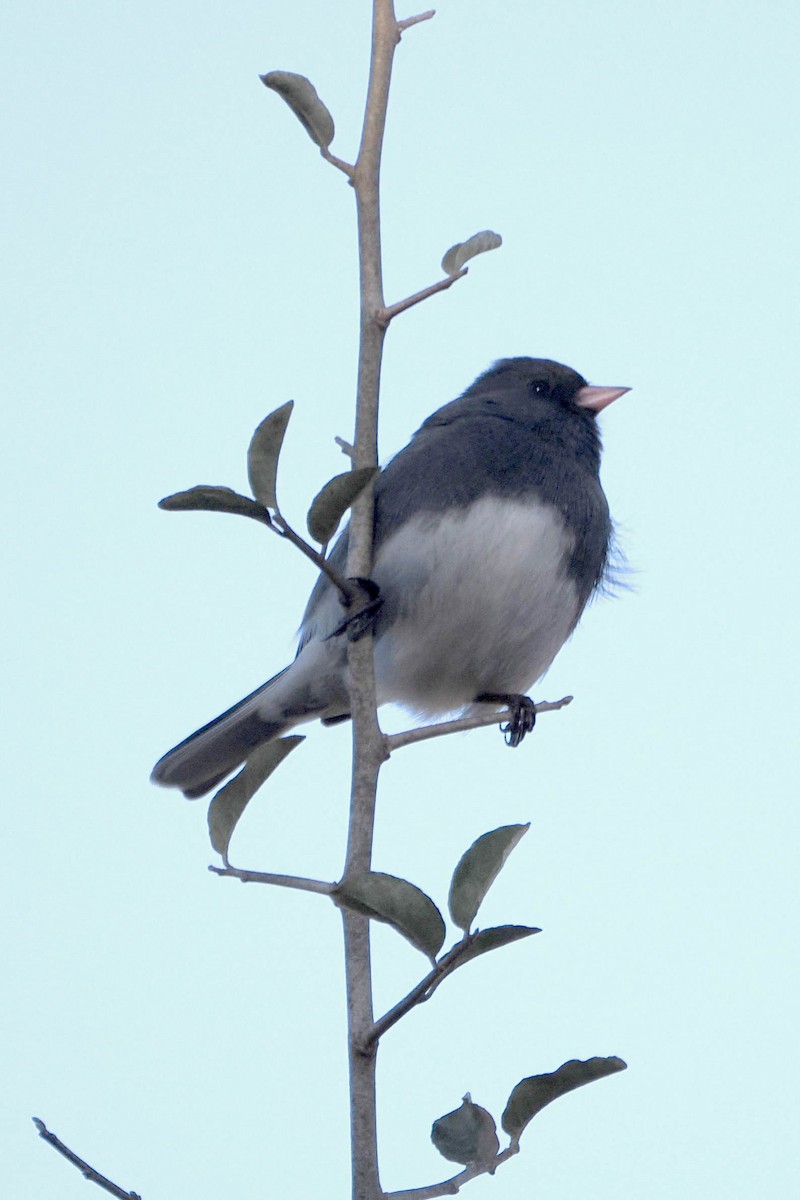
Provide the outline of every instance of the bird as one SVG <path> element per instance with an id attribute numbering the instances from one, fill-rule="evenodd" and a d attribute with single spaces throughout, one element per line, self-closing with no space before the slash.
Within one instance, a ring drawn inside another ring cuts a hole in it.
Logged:
<path id="1" fill-rule="evenodd" d="M 535 712 L 527 691 L 544 675 L 608 573 L 613 524 L 599 477 L 601 441 L 596 414 L 631 389 L 591 385 L 574 369 L 549 359 L 514 357 L 497 360 L 457 398 L 435 411 L 380 473 L 374 486 L 373 580 L 381 600 L 372 628 L 377 704 L 398 703 L 423 720 L 478 711 L 487 704 L 512 710 L 508 741 L 516 745 L 532 724 Z M 180 789 L 188 799 L 202 796 L 218 785 L 258 747 L 301 723 L 319 718 L 325 725 L 347 719 L 350 713 L 342 610 L 337 589 L 322 572 L 312 590 L 300 627 L 297 655 L 289 666 L 165 754 L 152 770 L 153 783 Z M 349 535 L 346 527 L 330 552 L 330 564 L 345 574 Z"/>

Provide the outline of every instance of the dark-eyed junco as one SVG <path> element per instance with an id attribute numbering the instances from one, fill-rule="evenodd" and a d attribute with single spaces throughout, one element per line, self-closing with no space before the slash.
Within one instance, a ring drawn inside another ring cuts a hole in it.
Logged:
<path id="1" fill-rule="evenodd" d="M 612 525 L 599 477 L 601 443 L 595 414 L 629 389 L 591 386 L 574 370 L 549 360 L 522 357 L 499 360 L 457 399 L 432 414 L 378 477 L 375 487 L 374 557 L 372 575 L 383 601 L 374 626 L 377 701 L 398 703 L 426 718 L 465 710 L 478 702 L 513 706 L 546 670 L 573 629 L 606 567 Z M 301 626 L 298 654 L 290 666 L 166 754 L 151 775 L 156 784 L 178 787 L 190 798 L 204 794 L 244 761 L 254 748 L 315 717 L 329 722 L 349 714 L 345 636 L 331 636 L 344 619 L 337 591 L 323 574 L 312 591 Z M 330 559 L 344 574 L 348 534 L 343 531 Z"/>

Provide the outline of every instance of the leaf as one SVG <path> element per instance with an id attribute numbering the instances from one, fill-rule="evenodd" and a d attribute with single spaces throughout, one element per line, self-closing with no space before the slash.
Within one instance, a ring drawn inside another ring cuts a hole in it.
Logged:
<path id="1" fill-rule="evenodd" d="M 278 93 L 289 106 L 315 143 L 322 148 L 327 148 L 334 138 L 335 128 L 333 119 L 329 111 L 319 97 L 312 83 L 305 77 L 299 74 L 283 71 L 274 71 L 259 77 L 263 84 Z"/>
<path id="2" fill-rule="evenodd" d="M 276 486 L 277 469 L 280 452 L 288 423 L 293 407 L 293 401 L 289 401 L 264 418 L 255 431 L 248 448 L 247 459 L 248 477 L 254 496 L 265 507 L 277 509 Z"/>
<path id="3" fill-rule="evenodd" d="M 270 524 L 269 515 L 261 504 L 249 497 L 244 496 L 229 488 L 210 485 L 199 485 L 190 489 L 167 496 L 158 502 L 158 507 L 167 511 L 205 511 L 224 512 L 246 516 Z"/>
<path id="4" fill-rule="evenodd" d="M 241 771 L 215 794 L 210 803 L 208 811 L 209 836 L 213 849 L 220 853 L 226 866 L 228 866 L 228 848 L 233 832 L 249 801 L 288 754 L 306 739 L 302 736 L 291 736 L 275 740 L 259 747 L 251 754 Z"/>
<path id="5" fill-rule="evenodd" d="M 505 925 L 486 929 L 477 932 L 470 943 L 458 958 L 456 966 L 459 966 L 485 953 L 541 932 L 540 928 L 512 925 Z"/>
<path id="6" fill-rule="evenodd" d="M 307 516 L 307 527 L 312 540 L 324 544 L 330 540 L 339 524 L 343 515 L 357 497 L 379 472 L 378 467 L 367 467 L 354 469 L 335 476 L 324 486 L 313 500 Z"/>
<path id="7" fill-rule="evenodd" d="M 495 1121 L 488 1111 L 472 1102 L 471 1097 L 467 1092 L 460 1107 L 435 1121 L 431 1131 L 431 1139 L 435 1147 L 447 1160 L 467 1165 L 474 1163 L 488 1163 L 498 1155 L 499 1147 Z"/>
<path id="8" fill-rule="evenodd" d="M 528 829 L 530 824 L 501 827 L 478 838 L 461 858 L 453 874 L 448 901 L 450 913 L 454 923 L 464 930 L 468 931 L 486 894 L 510 853 Z"/>
<path id="9" fill-rule="evenodd" d="M 441 265 L 446 274 L 450 276 L 457 274 L 467 261 L 481 253 L 498 248 L 502 245 L 502 237 L 498 234 L 487 230 L 475 234 L 463 243 L 456 243 L 445 254 L 442 260 Z"/>
<path id="10" fill-rule="evenodd" d="M 389 924 L 432 960 L 443 945 L 445 934 L 444 920 L 434 902 L 421 890 L 406 880 L 379 872 L 364 872 L 346 877 L 338 886 L 334 893 L 335 901 L 373 919 Z"/>
<path id="11" fill-rule="evenodd" d="M 533 1117 L 554 1099 L 590 1082 L 626 1069 L 627 1064 L 618 1057 L 596 1057 L 585 1061 L 570 1060 L 553 1072 L 523 1079 L 512 1091 L 502 1117 L 502 1128 L 517 1140 L 524 1129 Z"/>

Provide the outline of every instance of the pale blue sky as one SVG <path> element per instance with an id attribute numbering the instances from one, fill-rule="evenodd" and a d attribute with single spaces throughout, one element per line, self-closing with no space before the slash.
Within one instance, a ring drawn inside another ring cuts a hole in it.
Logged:
<path id="1" fill-rule="evenodd" d="M 387 1037 L 379 1057 L 383 1186 L 411 1188 L 451 1173 L 428 1142 L 430 1123 L 470 1093 L 498 1117 L 516 1080 L 575 1057 L 618 1053 L 631 1069 L 553 1104 L 526 1133 L 522 1155 L 467 1194 L 507 1200 L 788 1196 L 797 1185 L 797 598 L 798 8 L 787 0 L 458 4 L 405 35 L 397 56 L 384 174 L 385 271 L 390 302 L 435 280 L 443 250 L 481 228 L 498 229 L 505 247 L 476 261 L 466 281 L 400 319 L 389 333 L 383 391 L 382 458 L 497 357 L 523 353 L 563 359 L 594 382 L 634 388 L 603 415 L 605 480 L 633 587 L 593 606 L 536 695 L 577 697 L 514 753 L 493 729 L 399 753 L 383 772 L 375 867 L 408 877 L 444 904 L 451 867 L 475 836 L 502 823 L 532 822 L 481 912 L 481 922 L 541 924 L 544 934 L 471 964 Z M 90 1186 L 33 1134 L 34 1114 L 105 1173 L 149 1199 L 186 1196 L 347 1195 L 348 1177 L 339 916 L 323 899 L 242 886 L 210 876 L 204 806 L 149 787 L 149 767 L 164 750 L 287 662 L 312 569 L 254 523 L 157 511 L 160 496 L 201 481 L 244 487 L 246 442 L 265 412 L 295 399 L 281 483 L 285 510 L 301 524 L 308 499 L 344 463 L 332 437 L 351 434 L 357 311 L 352 194 L 257 74 L 287 68 L 309 75 L 335 115 L 337 154 L 354 155 L 365 83 L 368 3 L 25 2 L 4 11 L 4 374 L 9 582 L 3 590 L 8 715 L 1 1152 L 7 1194 L 32 1200 L 86 1198 Z M 336 878 L 343 857 L 349 731 L 313 730 L 243 821 L 231 851 L 238 865 Z M 387 1008 L 423 974 L 425 961 L 389 929 L 375 932 L 377 1008 Z"/>

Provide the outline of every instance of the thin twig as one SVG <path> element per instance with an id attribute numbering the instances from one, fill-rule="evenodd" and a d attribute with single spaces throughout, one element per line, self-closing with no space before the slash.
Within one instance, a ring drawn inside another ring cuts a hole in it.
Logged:
<path id="1" fill-rule="evenodd" d="M 318 552 L 287 523 L 280 513 L 276 511 L 275 515 L 271 518 L 270 527 L 281 536 L 286 538 L 314 563 L 324 573 L 339 592 L 342 606 L 348 610 L 348 617 L 331 636 L 336 636 L 348 629 L 354 629 L 358 617 L 376 611 L 381 602 L 377 588 L 372 592 L 364 585 L 364 581 L 346 578 L 330 564 L 329 558 Z"/>
<path id="2" fill-rule="evenodd" d="M 448 289 L 456 282 L 468 274 L 468 267 L 462 267 L 458 272 L 390 306 L 384 308 L 379 316 L 379 320 L 386 326 L 396 316 L 433 295 Z"/>
<path id="3" fill-rule="evenodd" d="M 498 710 L 493 712 L 485 713 L 413 729 L 390 735 L 385 735 L 386 748 L 388 755 L 400 748 L 437 737 L 463 732 L 498 724 L 509 717 L 508 710 Z M 535 714 L 559 710 L 572 702 L 573 696 L 566 696 L 555 702 L 540 702 L 535 705 Z"/>
<path id="4" fill-rule="evenodd" d="M 320 147 L 320 153 L 323 158 L 345 174 L 349 179 L 352 185 L 354 169 L 352 165 L 341 159 L 329 151 L 327 147 Z"/>
<path id="5" fill-rule="evenodd" d="M 326 558 L 317 551 L 290 526 L 278 511 L 271 519 L 271 525 L 281 536 L 286 538 L 317 566 L 319 570 L 325 574 L 347 602 L 351 601 L 353 594 L 353 589 L 345 577 L 332 566 Z"/>
<path id="6" fill-rule="evenodd" d="M 272 514 L 254 502 L 254 511 L 245 510 L 241 514 L 262 522 L 273 532 L 287 540 L 311 560 L 339 592 L 341 604 L 348 612 L 348 617 L 331 636 L 337 636 L 347 630 L 354 630 L 358 618 L 375 612 L 381 603 L 377 587 L 363 580 L 347 578 L 333 566 L 323 552 L 319 552 L 295 531 L 276 508 Z M 351 632 L 351 640 L 358 639 Z"/>
<path id="7" fill-rule="evenodd" d="M 457 1194 L 462 1186 L 479 1176 L 486 1173 L 493 1174 L 500 1165 L 519 1152 L 519 1144 L 514 1142 L 489 1162 L 470 1165 L 457 1175 L 438 1184 L 412 1189 L 387 1193 L 384 1200 L 434 1200 L 438 1197 Z"/>
<path id="8" fill-rule="evenodd" d="M 398 34 L 401 35 L 408 28 L 421 22 L 432 19 L 436 14 L 436 10 L 432 9 L 415 16 L 410 17 L 397 22 L 397 26 Z"/>
<path id="9" fill-rule="evenodd" d="M 338 445 L 344 455 L 348 457 L 352 460 L 354 458 L 355 452 L 353 445 L 345 439 L 337 435 L 334 439 L 335 443 Z"/>
<path id="10" fill-rule="evenodd" d="M 474 935 L 466 935 L 438 961 L 430 972 L 411 991 L 374 1023 L 367 1039 L 367 1045 L 376 1044 L 387 1030 L 393 1026 L 414 1007 L 429 1000 L 440 984 L 460 965 L 459 960 L 474 939 Z"/>
<path id="11" fill-rule="evenodd" d="M 209 871 L 220 876 L 236 878 L 243 882 L 254 882 L 327 895 L 333 894 L 336 884 L 295 876 L 268 873 L 238 869 L 230 866 L 221 868 L 210 864 Z"/>
<path id="12" fill-rule="evenodd" d="M 79 1169 L 86 1179 L 96 1184 L 120 1200 L 141 1200 L 140 1194 L 132 1191 L 126 1191 L 110 1180 L 103 1176 L 71 1150 L 55 1135 L 47 1129 L 43 1121 L 38 1118 L 34 1117 L 33 1122 L 40 1136 L 70 1162 Z"/>
<path id="13" fill-rule="evenodd" d="M 327 560 L 324 556 L 312 546 L 292 528 L 277 508 L 269 509 L 255 500 L 232 492 L 228 489 L 218 488 L 207 489 L 195 488 L 188 492 L 166 497 L 159 502 L 159 507 L 171 512 L 184 506 L 174 504 L 195 492 L 207 490 L 217 493 L 230 493 L 220 507 L 219 496 L 215 497 L 216 503 L 210 503 L 207 497 L 199 507 L 207 511 L 224 511 L 255 520 L 264 525 L 279 536 L 286 538 L 308 558 L 325 574 L 341 594 L 347 606 L 359 592 Z M 197 501 L 193 507 L 198 507 Z"/>

